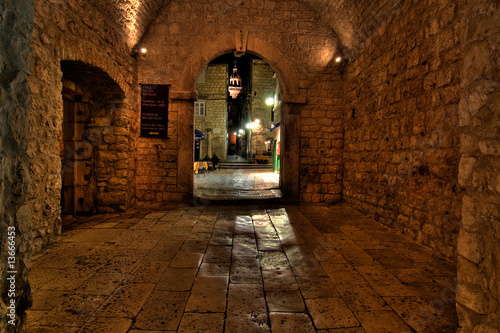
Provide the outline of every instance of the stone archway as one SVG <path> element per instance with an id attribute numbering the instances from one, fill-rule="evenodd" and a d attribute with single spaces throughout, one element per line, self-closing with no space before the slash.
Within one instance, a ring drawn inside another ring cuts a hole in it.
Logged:
<path id="1" fill-rule="evenodd" d="M 116 82 L 105 72 L 101 69 L 79 61 L 61 61 L 63 88 L 63 122 L 61 139 L 62 181 L 62 204 L 63 214 L 86 215 L 96 212 L 106 212 L 124 209 L 127 205 L 128 175 L 123 174 L 123 160 L 131 152 L 125 142 L 130 140 L 129 136 L 123 134 L 127 132 L 122 120 L 124 116 L 124 92 Z"/>
<path id="2" fill-rule="evenodd" d="M 210 61 L 218 56 L 226 53 L 237 52 L 243 53 L 247 52 L 255 54 L 263 58 L 276 72 L 283 89 L 283 100 L 288 103 L 305 103 L 305 91 L 299 88 L 298 73 L 296 69 L 283 53 L 274 47 L 272 44 L 244 31 L 238 30 L 235 35 L 225 34 L 220 36 L 215 40 L 205 44 L 198 48 L 196 52 L 188 59 L 184 68 L 179 86 L 179 92 L 190 93 L 195 91 L 197 77 L 202 70 Z M 243 43 L 238 39 L 245 39 Z"/>
<path id="3" fill-rule="evenodd" d="M 127 110 L 124 91 L 107 73 L 99 68 L 80 61 L 61 61 L 61 68 L 63 75 L 63 149 L 61 153 L 63 158 L 63 187 L 65 179 L 72 183 L 68 193 L 73 195 L 73 214 L 90 214 L 94 212 L 109 212 L 126 209 L 130 204 L 131 199 L 129 193 L 131 181 L 127 166 L 129 157 L 132 153 L 130 145 L 132 138 L 124 120 L 127 116 Z M 64 177 L 66 173 L 71 177 Z"/>
<path id="4" fill-rule="evenodd" d="M 281 118 L 282 144 L 287 149 L 282 149 L 281 162 L 281 187 L 284 201 L 297 202 L 299 197 L 299 154 L 300 147 L 298 138 L 296 134 L 300 132 L 300 111 L 301 105 L 306 103 L 306 94 L 298 85 L 298 72 L 285 55 L 269 43 L 243 30 L 237 30 L 234 35 L 224 34 L 220 36 L 215 40 L 200 46 L 197 51 L 187 61 L 183 71 L 181 80 L 177 91 L 172 91 L 172 100 L 180 103 L 186 116 L 179 120 L 179 134 L 183 137 L 190 138 L 179 145 L 179 160 L 178 166 L 179 182 L 186 193 L 192 193 L 193 187 L 193 175 L 191 171 L 193 158 L 193 152 L 194 118 L 193 101 L 197 99 L 196 92 L 196 81 L 200 72 L 211 60 L 222 54 L 233 52 L 241 54 L 247 52 L 257 55 L 267 62 L 275 71 L 282 88 L 282 114 Z"/>

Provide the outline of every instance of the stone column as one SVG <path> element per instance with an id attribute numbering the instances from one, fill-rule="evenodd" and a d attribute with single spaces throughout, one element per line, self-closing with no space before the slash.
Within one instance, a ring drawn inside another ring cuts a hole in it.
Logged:
<path id="1" fill-rule="evenodd" d="M 31 210 L 27 203 L 27 196 L 30 180 L 29 162 L 27 153 L 28 139 L 29 125 L 29 115 L 31 107 L 31 99 L 27 76 L 31 74 L 33 64 L 30 45 L 33 30 L 34 0 L 2 0 L 0 7 L 3 19 L 0 23 L 0 62 L 2 69 L 0 80 L 0 153 L 1 158 L 0 183 L 0 326 L 0 332 L 22 332 L 26 317 L 25 312 L 31 304 L 31 295 L 28 280 L 30 264 L 32 237 Z M 10 290 L 15 285 L 15 294 Z M 9 282 L 15 280 L 15 284 Z"/>
<path id="2" fill-rule="evenodd" d="M 461 99 L 459 109 L 461 136 L 461 158 L 459 166 L 459 184 L 466 189 L 462 204 L 462 224 L 458 239 L 458 280 L 456 301 L 461 333 L 476 332 L 498 333 L 500 329 L 500 218 L 500 75 L 500 23 L 499 2 L 494 0 L 464 1 L 462 24 L 462 68 Z"/>
<path id="3" fill-rule="evenodd" d="M 177 161 L 178 166 L 177 195 L 170 194 L 169 200 L 176 200 L 192 198 L 193 190 L 193 176 L 194 122 L 194 101 L 197 99 L 196 92 L 176 92 L 174 91 L 170 93 L 172 101 L 172 107 L 179 113 L 177 126 L 178 138 L 178 156 Z"/>
<path id="4" fill-rule="evenodd" d="M 207 155 L 210 159 L 212 156 L 212 128 L 207 128 L 207 138 L 208 146 L 207 151 Z"/>
<path id="5" fill-rule="evenodd" d="M 297 202 L 299 199 L 299 189 L 300 184 L 299 180 L 300 146 L 300 104 L 285 103 L 281 123 L 281 150 L 280 179 L 283 198 L 286 202 Z"/>

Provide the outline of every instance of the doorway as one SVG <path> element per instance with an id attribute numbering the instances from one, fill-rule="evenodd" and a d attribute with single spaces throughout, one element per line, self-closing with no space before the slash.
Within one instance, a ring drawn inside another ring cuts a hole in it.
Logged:
<path id="1" fill-rule="evenodd" d="M 123 210 L 132 191 L 128 191 L 131 176 L 128 170 L 128 159 L 131 148 L 129 141 L 130 131 L 126 128 L 127 124 L 124 120 L 124 114 L 127 110 L 124 92 L 108 74 L 99 68 L 80 61 L 61 61 L 62 81 L 62 109 L 63 119 L 59 137 L 61 165 L 61 209 L 63 226 L 75 222 L 71 217 Z"/>
<path id="2" fill-rule="evenodd" d="M 201 71 L 196 84 L 198 98 L 194 106 L 194 126 L 195 130 L 194 147 L 194 157 L 195 168 L 193 196 L 212 199 L 281 198 L 279 169 L 273 168 L 276 151 L 272 143 L 279 138 L 279 127 L 281 112 L 281 89 L 276 75 L 272 67 L 260 57 L 248 53 L 237 58 L 232 54 L 225 54 L 214 59 Z M 214 165 L 212 158 L 220 161 L 218 165 Z"/>
<path id="3" fill-rule="evenodd" d="M 88 128 L 91 117 L 91 108 L 89 95 L 85 93 L 74 83 L 67 79 L 63 79 L 63 120 L 60 141 L 61 171 L 62 184 L 61 193 L 61 209 L 63 215 L 90 215 L 94 213 L 96 192 L 96 183 L 94 175 L 94 169 L 95 161 L 93 147 L 87 140 L 89 128 Z"/>

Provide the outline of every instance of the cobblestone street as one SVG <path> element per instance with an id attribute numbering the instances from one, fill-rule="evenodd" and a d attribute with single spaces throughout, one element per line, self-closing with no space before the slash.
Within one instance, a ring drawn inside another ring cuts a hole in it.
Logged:
<path id="1" fill-rule="evenodd" d="M 194 196 L 211 200 L 234 200 L 257 199 L 266 199 L 281 198 L 281 193 L 279 186 L 279 176 L 280 175 L 268 170 L 230 169 L 220 169 L 194 176 Z"/>

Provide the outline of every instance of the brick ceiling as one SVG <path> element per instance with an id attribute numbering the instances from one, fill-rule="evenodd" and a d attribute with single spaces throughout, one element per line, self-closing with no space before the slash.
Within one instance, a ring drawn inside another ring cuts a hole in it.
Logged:
<path id="1" fill-rule="evenodd" d="M 131 47 L 138 43 L 158 12 L 171 0 L 91 0 L 97 8 L 109 18 L 111 22 L 118 24 L 120 28 L 124 30 L 129 39 L 127 44 Z M 324 19 L 324 24 L 328 24 L 336 33 L 342 46 L 346 52 L 356 47 L 359 40 L 363 38 L 363 33 L 356 24 L 359 20 L 359 14 L 365 13 L 368 1 L 358 0 L 298 0 L 318 12 Z M 217 0 L 220 1 L 230 1 L 234 5 L 234 0 Z M 251 1 L 249 0 L 235 0 L 238 1 Z M 394 0 L 393 2 L 401 2 L 398 0 Z"/>

